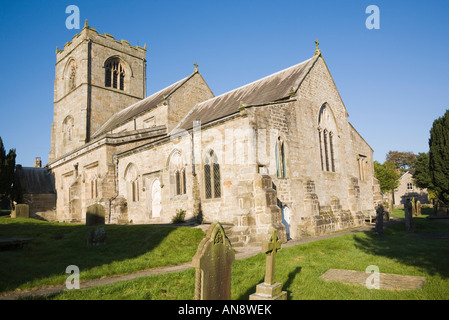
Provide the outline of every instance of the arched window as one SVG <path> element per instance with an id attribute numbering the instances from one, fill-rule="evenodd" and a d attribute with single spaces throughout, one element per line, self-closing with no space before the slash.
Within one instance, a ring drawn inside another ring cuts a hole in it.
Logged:
<path id="1" fill-rule="evenodd" d="M 319 115 L 318 126 L 318 136 L 320 155 L 321 167 L 323 171 L 328 171 L 334 172 L 336 171 L 335 160 L 334 132 L 336 132 L 336 126 L 334 116 L 329 106 L 325 103 L 321 108 Z"/>
<path id="2" fill-rule="evenodd" d="M 74 121 L 72 116 L 70 115 L 64 119 L 62 126 L 63 138 L 63 142 L 64 146 L 71 142 L 73 138 Z"/>
<path id="3" fill-rule="evenodd" d="M 65 92 L 67 93 L 76 88 L 76 72 L 77 68 L 75 60 L 71 59 L 67 64 L 65 68 L 64 74 L 65 86 Z"/>
<path id="4" fill-rule="evenodd" d="M 115 89 L 124 90 L 125 78 L 125 69 L 123 64 L 118 57 L 107 60 L 105 67 L 105 86 L 110 87 Z"/>
<path id="5" fill-rule="evenodd" d="M 221 179 L 220 166 L 218 162 L 218 159 L 216 155 L 213 150 L 208 151 L 204 160 L 204 169 L 205 189 L 205 193 L 206 199 L 217 198 L 221 198 Z"/>
<path id="6" fill-rule="evenodd" d="M 174 185 L 172 186 L 173 194 L 176 195 L 181 195 L 186 194 L 186 175 L 184 163 L 180 151 L 175 151 L 170 158 L 170 162 L 169 167 L 171 177 L 172 176 L 171 180 Z"/>
<path id="7" fill-rule="evenodd" d="M 278 139 L 276 143 L 276 156 L 277 176 L 279 178 L 285 178 L 287 177 L 286 170 L 285 147 L 284 142 L 279 136 Z"/>
<path id="8" fill-rule="evenodd" d="M 130 202 L 135 202 L 139 201 L 140 197 L 139 186 L 139 176 L 137 168 L 132 162 L 131 164 L 129 164 L 125 172 L 125 179 L 127 183 L 127 192 L 128 198 Z"/>

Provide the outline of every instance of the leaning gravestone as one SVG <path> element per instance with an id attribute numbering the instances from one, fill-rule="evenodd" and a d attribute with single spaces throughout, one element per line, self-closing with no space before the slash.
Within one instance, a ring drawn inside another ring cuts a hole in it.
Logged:
<path id="1" fill-rule="evenodd" d="M 86 225 L 93 226 L 91 225 L 96 225 L 105 224 L 105 210 L 103 206 L 99 204 L 95 204 L 90 206 L 89 206 L 86 211 Z"/>
<path id="2" fill-rule="evenodd" d="M 250 295 L 250 300 L 287 300 L 287 295 L 286 291 L 282 291 L 282 284 L 274 281 L 275 271 L 275 257 L 277 252 L 281 247 L 281 242 L 278 237 L 276 229 L 273 229 L 270 234 L 268 240 L 263 242 L 262 246 L 262 250 L 266 255 L 266 269 L 264 281 L 256 286 L 256 293 Z"/>
<path id="3" fill-rule="evenodd" d="M 16 204 L 15 207 L 16 208 L 12 211 L 11 216 L 13 218 L 29 218 L 29 206 L 26 204 Z"/>
<path id="4" fill-rule="evenodd" d="M 235 258 L 235 254 L 229 240 L 226 236 L 223 228 L 220 223 L 216 222 L 211 225 L 207 232 L 206 236 L 200 243 L 197 251 L 192 260 L 192 266 L 196 269 L 195 292 L 195 300 L 230 300 L 231 294 L 231 274 L 232 264 Z"/>

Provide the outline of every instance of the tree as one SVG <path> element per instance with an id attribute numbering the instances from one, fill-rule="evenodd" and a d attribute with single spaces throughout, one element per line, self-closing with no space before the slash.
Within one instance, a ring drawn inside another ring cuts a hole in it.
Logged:
<path id="1" fill-rule="evenodd" d="M 429 169 L 432 182 L 433 185 L 438 198 L 440 200 L 447 205 L 449 205 L 449 110 L 446 110 L 445 114 L 441 117 L 435 120 L 430 131 L 429 146 Z"/>
<path id="2" fill-rule="evenodd" d="M 16 151 L 15 149 L 10 149 L 7 155 L 2 140 L 0 136 L 0 198 L 7 198 L 10 200 L 12 200 L 13 189 Z"/>
<path id="3" fill-rule="evenodd" d="M 409 152 L 391 151 L 391 150 L 387 153 L 386 158 L 386 162 L 390 162 L 394 164 L 395 168 L 397 168 L 401 173 L 402 174 L 408 171 L 409 171 L 413 174 L 415 169 L 416 161 L 416 156 L 413 152 Z"/>
<path id="4" fill-rule="evenodd" d="M 429 153 L 427 152 L 425 153 L 420 153 L 417 155 L 417 159 L 415 167 L 415 171 L 413 175 L 413 179 L 416 186 L 423 189 L 427 189 L 428 194 L 430 199 L 435 198 L 436 196 L 434 185 L 433 185 L 429 167 Z"/>
<path id="5" fill-rule="evenodd" d="M 384 164 L 380 164 L 378 161 L 374 161 L 374 168 L 376 177 L 379 181 L 380 184 L 380 188 L 383 193 L 393 190 L 397 188 L 399 184 L 399 179 L 401 175 L 392 162 L 385 161 Z"/>

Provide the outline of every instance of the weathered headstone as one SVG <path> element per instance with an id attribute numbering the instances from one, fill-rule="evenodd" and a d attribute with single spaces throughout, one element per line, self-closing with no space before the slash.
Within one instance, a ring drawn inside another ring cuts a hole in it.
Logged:
<path id="1" fill-rule="evenodd" d="M 211 224 L 204 239 L 200 243 L 197 251 L 192 260 L 192 265 L 196 270 L 195 293 L 195 300 L 230 300 L 231 296 L 231 276 L 232 264 L 235 258 L 235 254 L 229 240 L 226 236 L 223 228 L 220 223 L 216 222 Z"/>
<path id="2" fill-rule="evenodd" d="M 406 232 L 413 232 L 414 228 L 414 225 L 412 211 L 412 205 L 409 199 L 407 202 L 404 207 L 405 220 Z"/>
<path id="3" fill-rule="evenodd" d="M 262 245 L 262 250 L 266 255 L 266 270 L 265 275 L 264 282 L 256 286 L 256 293 L 250 295 L 250 300 L 287 300 L 287 295 L 286 291 L 282 291 L 282 284 L 275 281 L 275 257 L 277 252 L 281 247 L 281 242 L 278 237 L 276 229 L 272 230 L 270 235 L 268 241 L 264 241 Z"/>
<path id="4" fill-rule="evenodd" d="M 105 211 L 104 207 L 100 204 L 95 204 L 88 207 L 87 206 L 86 215 L 86 225 L 92 226 L 95 225 L 105 224 Z"/>
<path id="5" fill-rule="evenodd" d="M 14 209 L 11 213 L 11 217 L 14 218 L 29 218 L 29 206 L 26 204 L 16 204 Z"/>
<path id="6" fill-rule="evenodd" d="M 413 197 L 411 201 L 412 209 L 412 216 L 417 216 L 416 205 L 415 198 Z"/>
<path id="7" fill-rule="evenodd" d="M 100 228 L 94 228 L 89 230 L 87 238 L 87 246 L 90 247 L 106 244 L 107 238 L 106 232 L 104 228 L 102 227 Z"/>
<path id="8" fill-rule="evenodd" d="M 420 201 L 418 200 L 416 203 L 416 212 L 417 216 L 421 216 L 422 214 L 422 205 Z"/>
<path id="9" fill-rule="evenodd" d="M 384 235 L 383 226 L 384 207 L 383 206 L 382 204 L 379 204 L 376 209 L 376 224 L 375 231 L 377 235 L 382 236 Z"/>

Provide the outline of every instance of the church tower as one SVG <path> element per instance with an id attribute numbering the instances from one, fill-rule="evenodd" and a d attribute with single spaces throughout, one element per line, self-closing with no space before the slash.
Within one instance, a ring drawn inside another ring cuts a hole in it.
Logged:
<path id="1" fill-rule="evenodd" d="M 62 50 L 56 49 L 56 59 L 54 89 L 54 117 L 51 134 L 51 150 L 49 154 L 49 163 L 72 151 L 90 141 L 96 130 L 114 114 L 128 106 L 146 97 L 146 47 L 132 46 L 125 40 L 117 41 L 111 34 L 100 34 L 94 29 L 88 26 L 86 21 L 84 28 L 69 41 L 64 46 Z"/>

